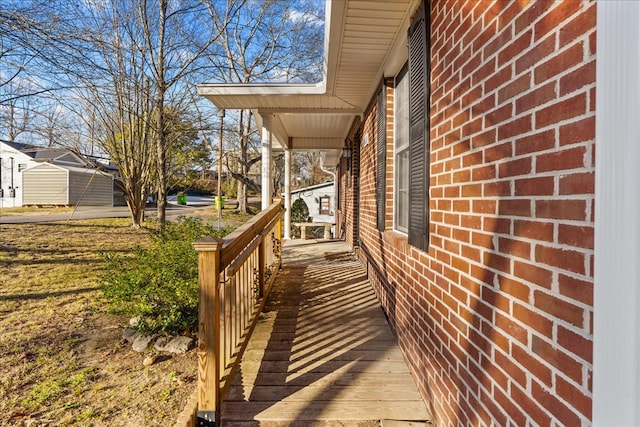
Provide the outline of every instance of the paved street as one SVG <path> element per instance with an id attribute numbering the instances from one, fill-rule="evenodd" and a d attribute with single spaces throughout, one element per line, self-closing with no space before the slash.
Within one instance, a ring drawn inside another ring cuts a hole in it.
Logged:
<path id="1" fill-rule="evenodd" d="M 80 206 L 73 212 L 54 214 L 38 213 L 19 215 L 3 215 L 0 208 L 0 224 L 34 223 L 67 221 L 73 219 L 112 218 L 129 217 L 130 213 L 126 206 L 110 207 Z M 187 202 L 187 205 L 178 205 L 170 199 L 166 211 L 167 220 L 183 215 L 191 214 L 202 209 L 211 209 L 213 204 L 213 198 L 190 197 Z M 145 209 L 145 215 L 150 218 L 156 217 L 156 207 Z"/>

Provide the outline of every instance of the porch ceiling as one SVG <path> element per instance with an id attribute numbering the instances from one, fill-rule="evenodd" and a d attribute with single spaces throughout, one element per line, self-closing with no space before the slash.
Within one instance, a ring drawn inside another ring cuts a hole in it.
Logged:
<path id="1" fill-rule="evenodd" d="M 316 150 L 325 152 L 325 167 L 335 167 L 340 157 L 340 152 L 355 117 L 362 114 L 384 75 L 395 75 L 406 60 L 406 33 L 410 16 L 421 0 L 328 0 L 326 8 L 325 39 L 325 73 L 323 81 L 317 84 L 200 84 L 197 92 L 208 99 L 221 109 L 253 109 L 260 125 L 264 124 L 274 135 L 274 148 L 287 148 L 295 150 Z"/>

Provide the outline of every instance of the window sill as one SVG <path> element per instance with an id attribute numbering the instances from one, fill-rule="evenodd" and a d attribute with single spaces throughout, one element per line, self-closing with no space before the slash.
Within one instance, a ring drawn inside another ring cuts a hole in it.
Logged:
<path id="1" fill-rule="evenodd" d="M 394 230 L 385 230 L 382 237 L 384 244 L 388 245 L 394 248 L 402 253 L 402 254 L 407 255 L 410 250 L 410 246 L 408 242 L 408 235 L 398 231 Z"/>

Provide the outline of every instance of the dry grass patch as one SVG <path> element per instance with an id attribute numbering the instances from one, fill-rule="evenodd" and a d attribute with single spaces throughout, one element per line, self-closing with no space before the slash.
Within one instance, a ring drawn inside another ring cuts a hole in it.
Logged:
<path id="1" fill-rule="evenodd" d="M 75 209 L 72 207 L 44 206 L 38 207 L 22 207 L 8 208 L 4 207 L 0 208 L 0 216 L 11 216 L 27 214 L 33 215 L 32 214 L 44 215 L 51 214 L 70 213 Z"/>
<path id="2" fill-rule="evenodd" d="M 129 320 L 106 314 L 99 287 L 103 251 L 128 252 L 134 245 L 146 243 L 148 231 L 130 229 L 128 218 L 43 224 L 0 224 L 0 366 L 0 426 L 24 425 L 159 426 L 172 425 L 194 389 L 197 365 L 194 351 L 184 355 L 160 357 L 157 363 L 148 367 L 143 366 L 144 354 L 135 353 L 122 340 L 122 328 Z"/>

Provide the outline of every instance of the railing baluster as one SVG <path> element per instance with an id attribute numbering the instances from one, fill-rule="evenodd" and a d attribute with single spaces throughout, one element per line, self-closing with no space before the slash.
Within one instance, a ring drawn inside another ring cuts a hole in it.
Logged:
<path id="1" fill-rule="evenodd" d="M 265 273 L 267 264 L 266 259 L 266 240 L 268 240 L 271 235 L 267 235 L 265 239 L 262 240 L 259 246 L 258 253 L 258 270 L 259 268 L 258 277 L 258 294 L 261 299 L 264 294 Z"/>
<path id="2" fill-rule="evenodd" d="M 221 321 L 220 352 L 221 356 L 219 363 L 219 367 L 220 373 L 223 373 L 228 357 L 228 335 L 227 331 L 229 326 L 228 312 L 230 308 L 229 301 L 229 290 L 231 277 L 227 277 L 225 281 L 221 285 L 221 311 L 220 309 Z"/>
<path id="3" fill-rule="evenodd" d="M 233 275 L 229 283 L 228 292 L 228 311 L 226 316 L 226 320 L 228 325 L 225 329 L 225 335 L 227 344 L 225 366 L 224 364 L 225 369 L 228 363 L 231 358 L 234 346 L 235 318 L 236 305 L 235 302 L 235 291 L 238 279 L 237 275 Z"/>

